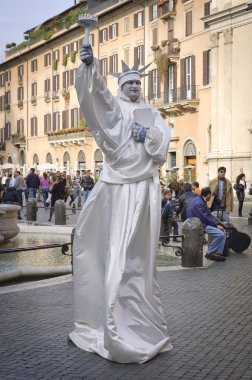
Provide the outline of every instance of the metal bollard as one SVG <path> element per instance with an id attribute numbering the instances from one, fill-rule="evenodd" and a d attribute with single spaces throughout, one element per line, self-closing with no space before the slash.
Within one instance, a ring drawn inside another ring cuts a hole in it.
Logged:
<path id="1" fill-rule="evenodd" d="M 183 224 L 182 229 L 182 233 L 184 236 L 182 243 L 183 252 L 181 262 L 182 267 L 203 267 L 203 230 L 201 222 L 198 218 L 193 217 L 186 220 Z"/>
<path id="2" fill-rule="evenodd" d="M 60 199 L 56 201 L 54 206 L 55 218 L 55 225 L 66 225 L 66 209 L 65 202 L 61 199 Z"/>
<path id="3" fill-rule="evenodd" d="M 27 215 L 26 217 L 27 221 L 36 221 L 37 219 L 37 210 L 38 212 L 37 202 L 35 198 L 29 198 L 27 204 Z"/>

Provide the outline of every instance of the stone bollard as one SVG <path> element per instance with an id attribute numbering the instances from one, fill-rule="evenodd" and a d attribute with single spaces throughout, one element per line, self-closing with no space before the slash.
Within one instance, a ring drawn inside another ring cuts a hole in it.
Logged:
<path id="1" fill-rule="evenodd" d="M 183 252 L 181 262 L 182 267 L 203 267 L 203 230 L 201 222 L 198 218 L 193 217 L 186 220 L 183 224 L 182 229 L 182 233 L 184 236 L 182 243 Z"/>
<path id="2" fill-rule="evenodd" d="M 64 200 L 60 199 L 56 201 L 54 206 L 55 218 L 55 225 L 66 225 L 66 209 Z"/>
<path id="3" fill-rule="evenodd" d="M 27 213 L 26 217 L 27 221 L 36 221 L 37 219 L 37 210 L 38 212 L 37 202 L 35 198 L 29 198 L 27 202 Z"/>

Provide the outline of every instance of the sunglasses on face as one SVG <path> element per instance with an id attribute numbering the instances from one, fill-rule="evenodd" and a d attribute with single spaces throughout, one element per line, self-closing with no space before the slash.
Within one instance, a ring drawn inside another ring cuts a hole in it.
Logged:
<path id="1" fill-rule="evenodd" d="M 221 170 L 220 173 L 225 173 L 225 171 L 223 170 Z"/>
<path id="2" fill-rule="evenodd" d="M 136 84 L 137 85 L 141 85 L 141 81 L 137 80 L 133 81 L 134 80 L 126 82 L 130 85 Z"/>

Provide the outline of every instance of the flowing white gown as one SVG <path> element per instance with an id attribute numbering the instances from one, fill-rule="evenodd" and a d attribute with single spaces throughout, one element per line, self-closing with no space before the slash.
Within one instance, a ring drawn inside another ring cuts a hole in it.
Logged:
<path id="1" fill-rule="evenodd" d="M 120 363 L 142 363 L 152 358 L 160 352 L 172 349 L 160 300 L 160 292 L 156 280 L 155 260 L 160 226 L 160 190 L 158 174 L 158 165 L 165 163 L 169 140 L 169 132 L 159 113 L 152 107 L 141 101 L 132 103 L 121 94 L 114 98 L 99 76 L 97 60 L 89 66 L 82 64 L 78 70 L 76 84 L 78 98 L 84 115 L 97 143 L 105 155 L 105 161 L 100 179 L 93 189 L 80 214 L 76 228 L 73 247 L 75 320 L 74 329 L 70 334 L 71 340 L 81 349 L 97 353 L 107 359 Z M 131 130 L 134 120 L 134 109 L 146 109 L 150 109 L 153 118 L 150 122 L 148 133 L 144 144 L 135 142 L 131 136 Z"/>

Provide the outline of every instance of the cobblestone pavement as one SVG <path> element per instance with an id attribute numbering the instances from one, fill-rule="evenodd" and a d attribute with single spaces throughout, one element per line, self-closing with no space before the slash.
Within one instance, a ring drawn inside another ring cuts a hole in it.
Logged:
<path id="1" fill-rule="evenodd" d="M 0 294 L 0 333 L 1 337 L 0 354 L 0 380 L 34 380 L 41 379 L 50 380 L 67 379 L 72 380 L 79 379 L 98 380 L 103 379 L 122 380 L 180 380 L 226 380 L 252 380 L 252 285 L 252 247 L 245 254 L 232 253 L 224 263 L 215 263 L 206 270 L 197 269 L 159 272 L 158 278 L 162 294 L 163 305 L 174 350 L 158 356 L 149 362 L 141 365 L 133 364 L 124 365 L 106 361 L 97 355 L 82 351 L 67 341 L 67 336 L 72 328 L 72 282 L 2 294 Z M 233 222 L 252 236 L 252 226 L 248 226 L 245 218 L 234 218 Z"/>

